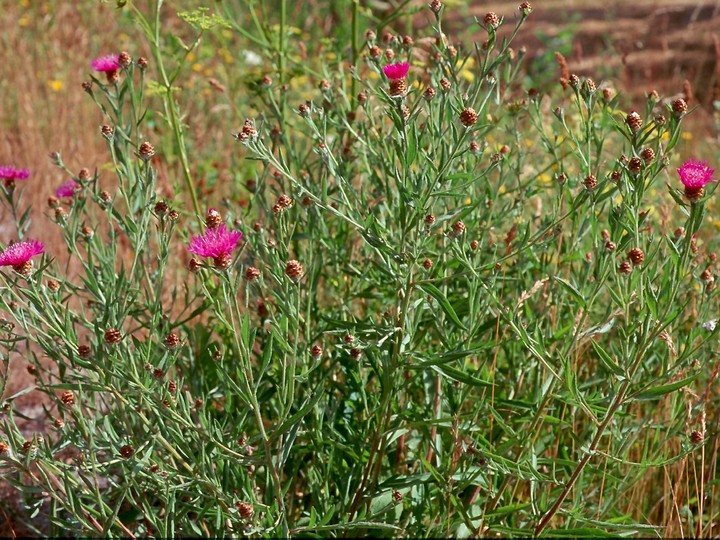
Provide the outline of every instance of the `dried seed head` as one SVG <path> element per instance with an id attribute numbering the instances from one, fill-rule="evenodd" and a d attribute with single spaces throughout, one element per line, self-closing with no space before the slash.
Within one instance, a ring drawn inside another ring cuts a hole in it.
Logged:
<path id="1" fill-rule="evenodd" d="M 679 239 L 684 235 L 685 231 L 684 227 L 679 227 L 674 231 L 674 235 L 675 239 Z"/>
<path id="2" fill-rule="evenodd" d="M 610 239 L 610 234 L 608 230 L 606 229 L 602 229 L 601 234 L 602 239 L 606 241 Z"/>
<path id="3" fill-rule="evenodd" d="M 251 282 L 258 278 L 261 274 L 260 270 L 254 267 L 251 266 L 246 269 L 245 273 L 245 277 L 247 281 Z"/>
<path id="4" fill-rule="evenodd" d="M 297 283 L 302 277 L 304 273 L 304 269 L 303 264 L 296 260 L 291 260 L 286 264 L 285 273 L 292 281 Z"/>
<path id="5" fill-rule="evenodd" d="M 316 344 L 312 347 L 311 352 L 311 356 L 316 359 L 323 355 L 323 349 L 321 345 L 317 344 Z"/>
<path id="6" fill-rule="evenodd" d="M 665 124 L 666 120 L 665 116 L 661 114 L 659 114 L 655 116 L 654 121 L 656 125 L 661 126 Z"/>
<path id="7" fill-rule="evenodd" d="M 436 217 L 432 214 L 427 214 L 424 219 L 426 225 L 430 226 L 434 224 L 436 220 Z"/>
<path id="8" fill-rule="evenodd" d="M 105 342 L 109 345 L 114 345 L 118 343 L 122 340 L 122 336 L 119 330 L 114 328 L 110 328 L 104 332 L 104 338 Z"/>
<path id="9" fill-rule="evenodd" d="M 138 156 L 143 160 L 147 162 L 155 155 L 155 150 L 153 145 L 145 140 L 139 147 L 138 152 Z"/>
<path id="10" fill-rule="evenodd" d="M 48 289 L 54 292 L 58 291 L 60 287 L 60 283 L 57 280 L 53 279 L 48 279 L 47 284 Z"/>
<path id="11" fill-rule="evenodd" d="M 138 66 L 141 70 L 145 70 L 148 66 L 148 60 L 144 57 L 139 57 L 137 61 Z"/>
<path id="12" fill-rule="evenodd" d="M 618 267 L 618 272 L 622 274 L 629 274 L 632 270 L 632 266 L 630 262 L 626 260 L 620 263 Z"/>
<path id="13" fill-rule="evenodd" d="M 180 338 L 177 333 L 171 332 L 165 337 L 164 342 L 165 345 L 168 349 L 173 350 L 177 349 L 180 344 Z"/>
<path id="14" fill-rule="evenodd" d="M 207 212 L 205 220 L 206 228 L 213 229 L 217 227 L 222 223 L 223 219 L 220 213 L 211 207 Z"/>
<path id="15" fill-rule="evenodd" d="M 358 348 L 352 348 L 350 351 L 350 357 L 356 360 L 362 355 L 362 350 Z"/>
<path id="16" fill-rule="evenodd" d="M 32 261 L 28 259 L 28 261 L 18 264 L 12 266 L 13 270 L 19 274 L 26 277 L 30 275 L 32 271 L 33 265 Z"/>
<path id="17" fill-rule="evenodd" d="M 672 102 L 672 110 L 675 116 L 680 117 L 687 113 L 688 109 L 687 102 L 682 98 L 678 98 Z"/>
<path id="18" fill-rule="evenodd" d="M 426 270 L 430 270 L 433 264 L 433 262 L 431 259 L 427 258 L 423 261 L 422 265 Z"/>
<path id="19" fill-rule="evenodd" d="M 82 182 L 85 182 L 89 181 L 91 177 L 89 169 L 85 168 L 81 168 L 78 174 L 78 180 Z"/>
<path id="20" fill-rule="evenodd" d="M 81 85 L 84 91 L 88 93 L 92 93 L 92 83 L 88 81 L 83 81 Z"/>
<path id="21" fill-rule="evenodd" d="M 643 122 L 642 119 L 638 113 L 632 110 L 626 117 L 625 121 L 628 126 L 633 133 L 637 132 L 641 127 Z"/>
<path id="22" fill-rule="evenodd" d="M 467 127 L 472 127 L 477 121 L 478 115 L 474 109 L 470 107 L 467 107 L 461 112 L 459 117 L 462 124 Z"/>
<path id="23" fill-rule="evenodd" d="M 231 265 L 232 261 L 232 256 L 229 254 L 221 254 L 213 259 L 214 267 L 220 270 L 225 270 Z"/>
<path id="24" fill-rule="evenodd" d="M 479 242 L 476 240 L 472 240 L 470 244 L 470 248 L 474 251 L 478 249 L 479 245 Z"/>
<path id="25" fill-rule="evenodd" d="M 604 246 L 606 250 L 610 252 L 614 252 L 616 249 L 616 243 L 610 240 L 607 240 Z"/>
<path id="26" fill-rule="evenodd" d="M 530 14 L 533 10 L 532 6 L 529 2 L 525 1 L 519 5 L 519 11 L 521 11 L 524 16 L 526 16 Z"/>
<path id="27" fill-rule="evenodd" d="M 633 248 L 627 252 L 627 257 L 632 263 L 635 266 L 639 265 L 643 263 L 645 257 L 644 253 L 642 249 L 635 247 L 637 248 Z"/>
<path id="28" fill-rule="evenodd" d="M 283 208 L 288 208 L 292 206 L 293 204 L 293 199 L 287 195 L 283 194 L 281 195 L 280 195 L 277 201 L 277 204 Z"/>
<path id="29" fill-rule="evenodd" d="M 602 91 L 603 99 L 607 102 L 611 100 L 613 96 L 613 94 L 612 89 L 606 87 L 602 89 Z"/>
<path id="30" fill-rule="evenodd" d="M 64 420 L 61 418 L 56 418 L 53 423 L 54 427 L 59 430 L 63 428 L 65 424 Z"/>
<path id="31" fill-rule="evenodd" d="M 81 229 L 81 235 L 88 240 L 90 240 L 94 235 L 94 231 L 90 226 L 84 225 Z"/>
<path id="32" fill-rule="evenodd" d="M 651 148 L 644 148 L 640 154 L 640 156 L 645 162 L 646 163 L 651 163 L 655 158 L 655 151 Z"/>
<path id="33" fill-rule="evenodd" d="M 168 204 L 165 201 L 161 200 L 157 202 L 156 203 L 154 207 L 155 214 L 161 217 L 162 217 L 168 212 L 169 208 Z"/>
<path id="34" fill-rule="evenodd" d="M 92 353 L 92 352 L 91 348 L 87 345 L 78 345 L 77 349 L 77 353 L 80 358 L 86 359 L 90 357 Z"/>
<path id="35" fill-rule="evenodd" d="M 128 67 L 132 61 L 132 59 L 129 53 L 125 51 L 122 51 L 118 56 L 118 64 L 123 67 Z"/>
<path id="36" fill-rule="evenodd" d="M 698 253 L 697 238 L 695 234 L 693 234 L 690 241 L 690 246 L 691 252 L 695 255 Z"/>
<path id="37" fill-rule="evenodd" d="M 368 99 L 368 95 L 366 92 L 362 91 L 360 92 L 359 92 L 357 97 L 358 103 L 362 105 L 362 104 L 366 103 Z"/>
<path id="38" fill-rule="evenodd" d="M 591 174 L 586 177 L 583 181 L 584 186 L 590 191 L 592 191 L 596 189 L 597 185 L 597 181 L 595 176 Z"/>
<path id="39" fill-rule="evenodd" d="M 698 430 L 693 430 L 690 435 L 690 439 L 691 443 L 695 445 L 699 445 L 703 443 L 704 441 L 704 436 L 702 432 Z"/>
<path id="40" fill-rule="evenodd" d="M 580 84 L 580 80 L 577 74 L 571 74 L 568 79 L 568 84 L 573 88 L 578 88 Z"/>
<path id="41" fill-rule="evenodd" d="M 368 53 L 371 59 L 377 59 L 383 54 L 381 48 L 376 45 L 374 45 L 369 48 Z"/>
<path id="42" fill-rule="evenodd" d="M 67 213 L 63 208 L 59 207 L 56 207 L 54 211 L 54 216 L 56 221 L 61 223 L 65 221 L 67 218 Z"/>
<path id="43" fill-rule="evenodd" d="M 110 203 L 112 199 L 111 195 L 106 191 L 104 190 L 100 192 L 99 197 L 102 203 Z"/>
<path id="44" fill-rule="evenodd" d="M 119 450 L 120 454 L 123 458 L 127 459 L 131 458 L 134 454 L 135 452 L 134 448 L 130 445 L 124 445 Z"/>
<path id="45" fill-rule="evenodd" d="M 189 270 L 194 273 L 201 269 L 202 268 L 202 264 L 198 258 L 194 257 L 192 257 L 188 263 L 188 270 Z"/>
<path id="46" fill-rule="evenodd" d="M 54 208 L 58 206 L 59 205 L 59 201 L 56 197 L 52 196 L 49 196 L 47 200 L 47 204 L 49 208 Z"/>
<path id="47" fill-rule="evenodd" d="M 500 18 L 496 13 L 492 12 L 487 12 L 483 19 L 484 24 L 489 28 L 494 29 L 498 28 L 500 24 Z"/>
<path id="48" fill-rule="evenodd" d="M 454 223 L 452 227 L 452 231 L 451 235 L 455 237 L 459 237 L 460 236 L 465 232 L 466 228 L 465 224 L 460 220 L 458 220 L 458 221 Z"/>
<path id="49" fill-rule="evenodd" d="M 165 372 L 160 368 L 153 368 L 152 371 L 153 378 L 158 381 L 163 379 L 165 375 Z M 150 364 L 146 364 L 146 370 L 150 370 L 151 369 L 151 365 Z"/>
<path id="50" fill-rule="evenodd" d="M 114 133 L 113 127 L 112 127 L 108 125 L 103 125 L 101 128 L 101 132 L 104 137 L 109 138 L 113 137 L 113 133 Z"/>
<path id="51" fill-rule="evenodd" d="M 443 77 L 440 81 L 439 83 L 441 87 L 441 88 L 444 92 L 448 92 L 449 91 L 451 87 L 451 83 L 450 82 L 447 78 Z"/>
<path id="52" fill-rule="evenodd" d="M 433 11 L 436 15 L 441 10 L 443 5 L 441 1 L 439 0 L 432 0 L 428 5 L 431 11 Z"/>
<path id="53" fill-rule="evenodd" d="M 703 186 L 684 186 L 684 194 L 687 199 L 692 203 L 699 201 L 705 195 L 705 190 Z"/>
<path id="54" fill-rule="evenodd" d="M 246 520 L 250 519 L 254 515 L 254 510 L 253 506 L 249 503 L 241 502 L 237 502 L 236 507 L 241 518 L 241 519 Z"/>
<path id="55" fill-rule="evenodd" d="M 169 381 L 168 384 L 168 392 L 173 395 L 176 393 L 177 389 L 177 382 L 175 381 Z"/>
<path id="56" fill-rule="evenodd" d="M 700 278 L 703 282 L 707 282 L 714 281 L 714 278 L 710 269 L 711 268 L 707 268 L 701 273 Z"/>
<path id="57" fill-rule="evenodd" d="M 389 95 L 394 96 L 400 96 L 404 95 L 407 91 L 408 87 L 407 82 L 405 78 L 398 79 L 394 79 L 390 80 L 389 85 Z"/>
<path id="58" fill-rule="evenodd" d="M 64 406 L 70 407 L 75 404 L 75 397 L 73 392 L 68 390 L 68 391 L 63 392 L 60 397 L 61 402 L 62 402 Z"/>
<path id="59" fill-rule="evenodd" d="M 641 159 L 637 157 L 632 157 L 628 162 L 628 168 L 631 173 L 636 174 L 640 173 L 642 169 L 643 163 Z"/>

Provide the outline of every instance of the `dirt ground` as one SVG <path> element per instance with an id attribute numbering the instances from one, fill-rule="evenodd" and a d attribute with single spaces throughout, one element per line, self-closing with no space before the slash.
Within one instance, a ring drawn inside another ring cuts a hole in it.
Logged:
<path id="1" fill-rule="evenodd" d="M 713 102 L 720 99 L 720 30 L 716 30 L 720 21 L 720 1 L 606 0 L 602 3 L 583 0 L 534 0 L 534 11 L 516 39 L 515 48 L 525 46 L 528 51 L 527 62 L 553 53 L 552 45 L 562 39 L 570 40 L 571 52 L 567 57 L 571 72 L 592 78 L 600 84 L 606 76 L 617 89 L 632 96 L 633 102 L 640 106 L 646 92 L 655 89 L 664 97 L 683 94 L 685 80 L 689 81 L 692 94 L 690 106 L 701 106 L 691 117 L 693 129 L 706 138 L 717 140 L 717 128 Z M 23 525 L 21 503 L 7 484 L 0 481 L 0 537 L 12 537 L 32 534 Z M 506 18 L 510 29 L 517 14 L 518 0 L 495 1 L 473 2 L 469 13 L 481 19 L 489 11 L 494 11 Z M 23 425 L 26 434 L 45 430 L 46 420 L 37 394 L 29 393 L 16 403 L 18 408 L 36 421 Z M 13 358 L 5 397 L 34 384 L 22 359 Z M 456 27 L 467 23 L 467 17 L 456 16 L 451 8 L 448 12 L 446 26 L 452 34 Z M 0 77 L 10 76 L 0 66 Z M 5 134 L 9 138 L 21 134 Z"/>

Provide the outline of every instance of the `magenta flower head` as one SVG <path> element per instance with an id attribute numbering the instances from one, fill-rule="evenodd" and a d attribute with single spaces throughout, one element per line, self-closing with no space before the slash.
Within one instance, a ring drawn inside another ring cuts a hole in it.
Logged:
<path id="1" fill-rule="evenodd" d="M 81 188 L 80 184 L 72 180 L 62 184 L 59 188 L 57 188 L 55 193 L 58 198 L 73 198 L 78 190 Z"/>
<path id="2" fill-rule="evenodd" d="M 405 78 L 408 72 L 409 68 L 408 62 L 402 62 L 388 65 L 383 68 L 383 72 L 390 81 L 389 96 L 402 96 L 407 92 L 408 88 L 407 83 Z"/>
<path id="3" fill-rule="evenodd" d="M 105 56 L 97 58 L 91 61 L 91 65 L 94 70 L 100 72 L 117 71 L 120 67 L 118 55 L 114 54 L 110 54 Z"/>
<path id="4" fill-rule="evenodd" d="M 117 82 L 119 78 L 118 71 L 121 67 L 118 55 L 114 54 L 110 54 L 105 56 L 97 58 L 91 61 L 91 65 L 94 70 L 100 72 L 104 72 L 106 75 L 108 83 L 113 83 Z"/>
<path id="5" fill-rule="evenodd" d="M 32 269 L 32 257 L 46 252 L 42 242 L 35 240 L 30 241 L 23 241 L 9 245 L 0 255 L 0 266 L 12 266 L 15 271 L 25 276 L 29 275 Z"/>
<path id="6" fill-rule="evenodd" d="M 383 67 L 383 71 L 387 78 L 391 80 L 396 80 L 405 78 L 409 70 L 409 62 L 401 62 L 387 65 Z"/>
<path id="7" fill-rule="evenodd" d="M 192 237 L 188 249 L 189 252 L 199 256 L 213 259 L 216 268 L 223 269 L 227 268 L 230 264 L 231 260 L 230 254 L 236 247 L 238 242 L 243 236 L 240 231 L 228 231 L 225 224 L 222 224 L 217 227 L 207 229 L 204 235 Z"/>
<path id="8" fill-rule="evenodd" d="M 26 180 L 29 176 L 29 171 L 26 169 L 19 169 L 9 166 L 0 166 L 0 177 L 7 191 L 11 191 L 14 189 L 16 180 Z"/>
<path id="9" fill-rule="evenodd" d="M 692 159 L 688 159 L 681 167 L 677 169 L 681 181 L 685 188 L 685 197 L 692 202 L 696 202 L 704 196 L 704 187 L 707 183 L 714 182 L 713 175 L 715 170 L 709 167 L 708 162 Z"/>

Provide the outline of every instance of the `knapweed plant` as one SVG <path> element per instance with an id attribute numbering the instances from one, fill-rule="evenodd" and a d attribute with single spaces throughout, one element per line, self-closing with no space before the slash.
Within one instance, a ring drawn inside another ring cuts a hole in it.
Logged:
<path id="1" fill-rule="evenodd" d="M 718 400 L 710 390 L 717 377 L 715 258 L 702 225 L 706 204 L 715 190 L 712 161 L 673 155 L 688 104 L 650 94 L 645 110 L 622 112 L 622 97 L 586 78 L 568 74 L 550 91 L 538 90 L 522 74 L 523 49 L 512 49 L 511 40 L 533 9 L 528 3 L 475 21 L 476 44 L 458 43 L 443 32 L 444 5 L 434 0 L 414 19 L 416 35 L 395 35 L 389 23 L 411 16 L 398 11 L 372 18 L 353 1 L 350 41 L 326 39 L 316 55 L 296 56 L 301 36 L 288 27 L 286 1 L 279 1 L 279 25 L 262 24 L 253 1 L 242 14 L 229 4 L 182 14 L 194 40 L 167 39 L 161 1 L 149 15 L 130 1 L 121 3 L 147 35 L 148 60 L 130 51 L 98 57 L 84 89 L 104 114 L 97 136 L 105 138 L 112 171 L 69 171 L 58 153 L 50 157 L 69 176 L 49 202 L 48 219 L 62 230 L 65 245 L 43 245 L 43 229 L 30 226 L 20 195 L 38 181 L 23 170 L 1 167 L 3 201 L 17 221 L 16 235 L 0 254 L 3 360 L 23 358 L 46 399 L 44 431 L 27 434 L 17 426 L 23 415 L 5 395 L 0 436 L 1 474 L 22 492 L 38 529 L 54 535 L 137 536 L 501 536 L 714 535 L 715 452 L 704 450 L 718 429 L 705 421 Z M 179 91 L 188 56 L 204 37 L 220 40 L 234 32 L 258 53 L 268 71 L 232 102 L 238 115 L 222 127 L 235 155 L 227 197 L 197 195 L 191 164 L 214 156 L 194 153 L 183 106 L 194 98 Z M 170 163 L 178 174 L 174 197 L 159 196 L 157 163 Z"/>

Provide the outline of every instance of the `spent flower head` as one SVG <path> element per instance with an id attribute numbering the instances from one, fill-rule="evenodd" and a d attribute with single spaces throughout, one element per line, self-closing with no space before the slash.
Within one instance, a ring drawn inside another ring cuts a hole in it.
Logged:
<path id="1" fill-rule="evenodd" d="M 217 268 L 228 268 L 230 261 L 230 254 L 235 248 L 238 242 L 243 236 L 240 231 L 228 231 L 225 224 L 221 224 L 217 227 L 206 229 L 205 234 L 192 237 L 188 249 L 189 252 L 199 256 L 213 259 Z"/>

